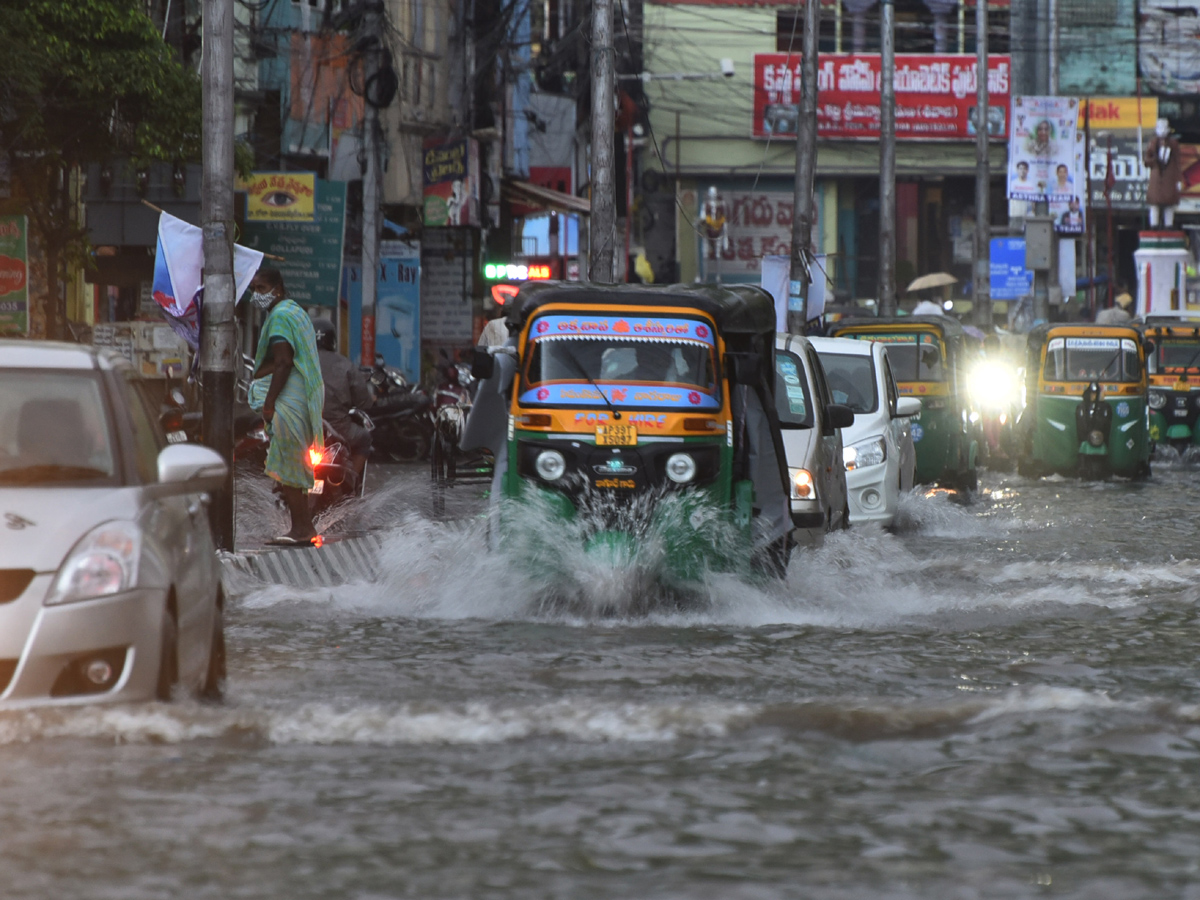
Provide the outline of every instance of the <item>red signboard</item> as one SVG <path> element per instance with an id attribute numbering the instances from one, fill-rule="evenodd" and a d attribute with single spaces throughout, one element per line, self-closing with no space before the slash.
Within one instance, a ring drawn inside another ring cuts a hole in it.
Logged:
<path id="1" fill-rule="evenodd" d="M 896 55 L 896 131 L 898 139 L 975 139 L 976 62 L 974 55 Z M 880 135 L 880 103 L 881 67 L 879 54 L 821 54 L 818 66 L 818 135 L 825 138 L 878 139 Z M 771 53 L 755 55 L 753 137 L 795 139 L 801 89 L 801 58 L 799 54 Z M 1011 63 L 1008 55 L 989 55 L 989 136 L 996 140 L 1007 139 Z"/>

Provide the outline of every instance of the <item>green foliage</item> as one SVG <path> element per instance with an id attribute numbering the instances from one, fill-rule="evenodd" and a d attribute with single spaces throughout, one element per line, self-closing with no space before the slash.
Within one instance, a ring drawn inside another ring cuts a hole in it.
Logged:
<path id="1" fill-rule="evenodd" d="M 7 149 L 16 155 L 35 156 L 68 166 L 128 156 L 141 163 L 150 160 L 184 161 L 199 158 L 201 134 L 201 90 L 198 75 L 182 67 L 136 0 L 0 0 L 0 126 Z"/>

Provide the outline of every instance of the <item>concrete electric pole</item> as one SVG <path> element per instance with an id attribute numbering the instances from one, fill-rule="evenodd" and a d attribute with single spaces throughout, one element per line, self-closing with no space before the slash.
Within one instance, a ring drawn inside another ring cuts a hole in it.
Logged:
<path id="1" fill-rule="evenodd" d="M 379 259 L 381 182 L 379 112 L 366 87 L 374 82 L 379 72 L 382 48 L 379 37 L 382 6 L 381 0 L 367 0 L 363 8 L 362 31 L 366 46 L 364 62 L 364 130 L 365 170 L 363 174 L 362 234 L 361 255 L 361 365 L 372 366 L 375 360 L 375 333 L 378 265 Z"/>
<path id="2" fill-rule="evenodd" d="M 877 310 L 880 316 L 893 316 L 896 312 L 895 262 L 896 258 L 895 136 L 895 101 L 894 0 L 881 0 L 881 136 L 880 169 L 879 248 L 879 293 Z"/>
<path id="3" fill-rule="evenodd" d="M 988 21 L 986 3 L 976 5 L 977 75 L 976 121 L 976 208 L 973 287 L 974 317 L 977 326 L 990 331 L 993 325 L 990 292 L 990 171 L 989 148 Z"/>
<path id="4" fill-rule="evenodd" d="M 600 283 L 613 283 L 615 279 L 615 250 L 614 115 L 615 90 L 613 36 L 613 0 L 593 0 L 592 19 L 591 63 L 592 92 L 591 97 L 591 203 L 588 280 Z"/>
<path id="5" fill-rule="evenodd" d="M 791 240 L 787 322 L 789 333 L 804 334 L 808 318 L 808 296 L 813 275 L 811 255 L 813 220 L 814 181 L 817 151 L 817 83 L 820 0 L 806 0 L 801 81 L 801 102 L 797 130 L 792 235 Z"/>
<path id="6" fill-rule="evenodd" d="M 233 64 L 234 0 L 205 0 L 203 10 L 202 116 L 203 168 L 202 223 L 204 262 L 204 289 L 201 349 L 203 434 L 206 443 L 227 461 L 228 473 L 224 487 L 214 494 L 211 520 L 218 549 L 234 550 L 233 465 L 233 405 L 237 363 L 240 359 L 235 323 L 235 285 L 233 265 L 234 201 L 234 105 Z"/>

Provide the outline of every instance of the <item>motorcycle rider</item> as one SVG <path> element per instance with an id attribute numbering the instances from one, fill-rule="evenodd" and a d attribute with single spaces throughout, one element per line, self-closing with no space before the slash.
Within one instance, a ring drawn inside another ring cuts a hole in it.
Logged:
<path id="1" fill-rule="evenodd" d="M 333 322 L 326 318 L 316 318 L 313 323 L 316 334 L 319 363 L 325 385 L 323 417 L 347 442 L 358 474 L 361 479 L 366 458 L 371 449 L 371 433 L 352 419 L 349 414 L 352 408 L 364 410 L 374 402 L 374 396 L 364 373 L 347 358 L 336 352 L 336 336 Z"/>

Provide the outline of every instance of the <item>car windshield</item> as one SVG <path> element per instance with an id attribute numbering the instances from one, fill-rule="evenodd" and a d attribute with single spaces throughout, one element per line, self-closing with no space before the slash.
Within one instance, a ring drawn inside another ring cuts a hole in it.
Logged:
<path id="1" fill-rule="evenodd" d="M 878 408 L 878 396 L 873 361 L 871 355 L 850 355 L 818 352 L 826 374 L 826 379 L 834 403 L 845 405 L 856 413 L 874 413 Z"/>
<path id="2" fill-rule="evenodd" d="M 1166 374 L 1200 374 L 1200 341 L 1164 341 L 1160 340 L 1155 354 L 1148 359 L 1152 373 L 1159 372 Z"/>
<path id="3" fill-rule="evenodd" d="M 98 380 L 90 374 L 32 370 L 0 370 L 0 486 L 38 486 L 82 483 L 110 479 L 115 475 L 115 463 L 108 420 Z"/>
<path id="4" fill-rule="evenodd" d="M 896 381 L 901 382 L 940 382 L 945 380 L 941 342 L 937 335 L 926 332 L 919 333 L 853 334 L 846 336 L 883 343 Z"/>
<path id="5" fill-rule="evenodd" d="M 543 317 L 534 324 L 526 355 L 521 403 L 580 406 L 605 405 L 605 398 L 614 405 L 719 409 L 721 396 L 717 388 L 711 328 L 699 322 L 688 320 L 602 319 L 582 321 L 583 326 L 606 327 L 608 333 L 562 333 L 559 328 L 580 327 L 581 319 L 555 315 Z"/>
<path id="6" fill-rule="evenodd" d="M 1045 381 L 1087 381 L 1136 382 L 1142 377 L 1137 345 L 1132 339 L 1104 338 L 1054 338 L 1048 342 L 1043 376 Z"/>
<path id="7" fill-rule="evenodd" d="M 785 428 L 810 428 L 814 425 L 813 409 L 803 366 L 798 357 L 791 352 L 778 351 L 776 355 L 776 388 L 775 392 L 776 410 L 781 426 Z"/>

